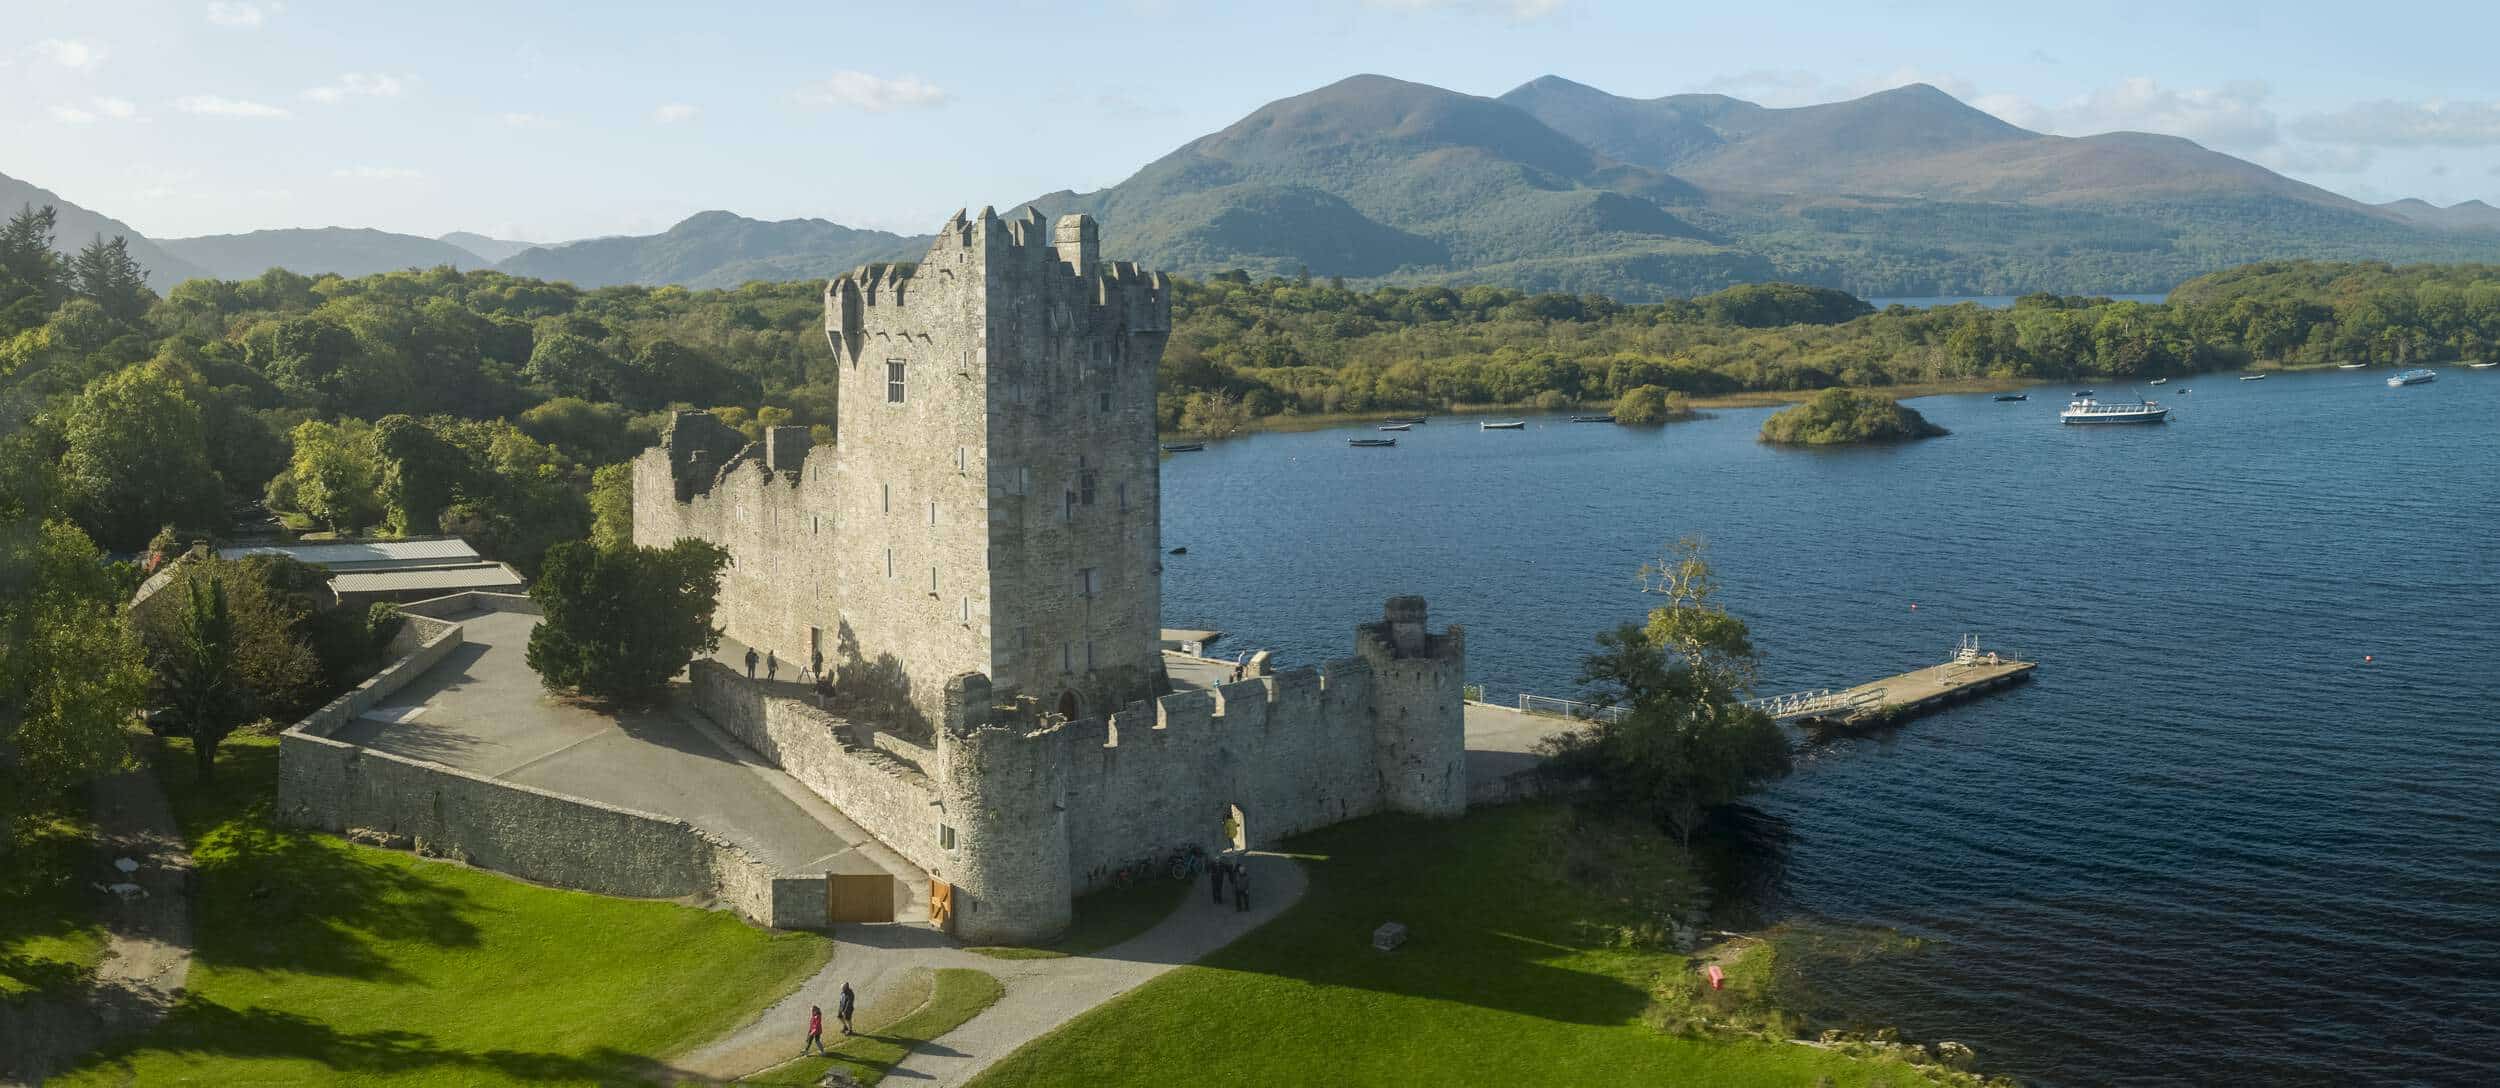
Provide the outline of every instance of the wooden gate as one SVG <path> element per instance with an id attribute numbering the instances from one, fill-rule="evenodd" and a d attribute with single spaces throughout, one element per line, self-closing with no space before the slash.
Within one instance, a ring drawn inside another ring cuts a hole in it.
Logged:
<path id="1" fill-rule="evenodd" d="M 952 886 L 944 881 L 932 879 L 930 884 L 929 921 L 932 927 L 942 932 L 951 933 L 952 907 Z"/>
<path id="2" fill-rule="evenodd" d="M 894 921 L 892 876 L 880 874 L 828 874 L 828 893 L 829 921 L 833 923 L 880 923 Z"/>

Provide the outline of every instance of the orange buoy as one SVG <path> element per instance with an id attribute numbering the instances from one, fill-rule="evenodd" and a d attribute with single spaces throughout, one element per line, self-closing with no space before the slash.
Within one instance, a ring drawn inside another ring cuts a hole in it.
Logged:
<path id="1" fill-rule="evenodd" d="M 2374 656 L 2365 654 L 2364 659 L 2365 663 L 2372 663 L 2374 660 Z"/>

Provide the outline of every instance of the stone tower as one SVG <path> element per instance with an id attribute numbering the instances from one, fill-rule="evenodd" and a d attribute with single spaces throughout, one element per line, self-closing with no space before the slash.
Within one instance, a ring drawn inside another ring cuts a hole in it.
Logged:
<path id="1" fill-rule="evenodd" d="M 1464 728 L 1464 630 L 1455 624 L 1436 636 L 1427 630 L 1427 602 L 1419 596 L 1389 598 L 1381 622 L 1356 627 L 1357 654 L 1373 671 L 1374 751 L 1383 808 L 1432 816 L 1463 815 L 1467 799 Z"/>
<path id="2" fill-rule="evenodd" d="M 967 672 L 988 675 L 1001 702 L 1023 696 L 1066 716 L 1103 714 L 1166 690 L 1160 660 L 1159 472 L 1155 439 L 1155 372 L 1170 326 L 1170 294 L 1163 275 L 1100 260 L 1097 224 L 1088 216 L 1066 216 L 1051 227 L 1036 210 L 1004 220 L 986 208 L 976 217 L 952 216 L 918 266 L 868 266 L 836 278 L 825 289 L 826 332 L 835 354 L 840 490 L 846 496 L 840 563 L 848 565 L 841 604 L 847 640 L 893 654 L 916 705 L 933 720 L 947 679 Z"/>

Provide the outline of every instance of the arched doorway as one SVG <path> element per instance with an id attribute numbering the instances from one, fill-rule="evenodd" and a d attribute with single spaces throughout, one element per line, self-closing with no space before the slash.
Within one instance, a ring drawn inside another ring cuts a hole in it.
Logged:
<path id="1" fill-rule="evenodd" d="M 1080 705 L 1076 694 L 1073 690 L 1064 690 L 1058 700 L 1055 712 L 1063 719 L 1073 720 L 1079 716 Z"/>
<path id="2" fill-rule="evenodd" d="M 1239 805 L 1228 805 L 1224 822 L 1224 831 L 1228 848 L 1236 851 L 1247 850 L 1250 839 L 1248 833 L 1245 815 Z"/>

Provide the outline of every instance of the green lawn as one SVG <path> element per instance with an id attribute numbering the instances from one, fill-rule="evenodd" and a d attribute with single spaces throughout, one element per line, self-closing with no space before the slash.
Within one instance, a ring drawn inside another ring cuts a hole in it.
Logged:
<path id="1" fill-rule="evenodd" d="M 1925 1084 L 1921 1070 L 1778 1041 L 1666 1030 L 1689 1021 L 1696 979 L 1688 957 L 1661 948 L 1656 937 L 1700 891 L 1676 843 L 1636 824 L 1585 819 L 1569 807 L 1547 804 L 1489 809 L 1452 822 L 1383 815 L 1298 838 L 1312 882 L 1305 899 L 1287 914 L 1195 965 L 1179 968 L 1017 1051 L 975 1082 L 983 1088 L 1175 1084 L 1523 1084 L 1864 1085 Z M 1384 954 L 1369 947 L 1373 928 L 1392 919 L 1412 927 L 1406 947 Z"/>
<path id="2" fill-rule="evenodd" d="M 56 1083 L 425 1084 L 615 1083 L 654 1077 L 653 1059 L 715 1037 L 796 986 L 829 958 L 832 942 L 817 936 L 759 931 L 730 914 L 557 890 L 314 834 L 274 829 L 265 820 L 278 762 L 274 737 L 232 739 L 221 751 L 215 784 L 194 783 L 188 750 L 177 747 L 156 760 L 200 868 L 195 959 L 187 998 L 160 1028 L 98 1056 Z"/>
<path id="3" fill-rule="evenodd" d="M 932 971 L 917 968 L 884 1006 L 862 1009 L 855 1021 L 860 1034 L 847 1038 L 829 1034 L 831 1058 L 806 1057 L 742 1079 L 741 1084 L 814 1087 L 837 1062 L 864 1084 L 874 1085 L 913 1047 L 946 1034 L 994 1004 L 1003 995 L 1003 985 L 985 972 L 962 968 L 946 968 Z M 828 1033 L 836 1030 L 833 1019 L 827 1018 Z"/>
<path id="4" fill-rule="evenodd" d="M 1058 940 L 1046 946 L 975 946 L 966 950 L 999 959 L 1040 959 L 1093 954 L 1141 934 L 1177 910 L 1183 898 L 1197 886 L 1194 881 L 1154 878 L 1123 888 L 1107 888 L 1075 899 L 1070 929 Z"/>
<path id="5" fill-rule="evenodd" d="M 71 798 L 63 810 L 35 816 L 21 825 L 22 840 L 8 854 L 0 854 L 0 1002 L 41 993 L 73 992 L 88 984 L 106 948 L 106 932 L 96 915 L 105 898 L 87 885 L 112 875 L 96 846 L 93 826 L 84 820 L 84 795 Z"/>

